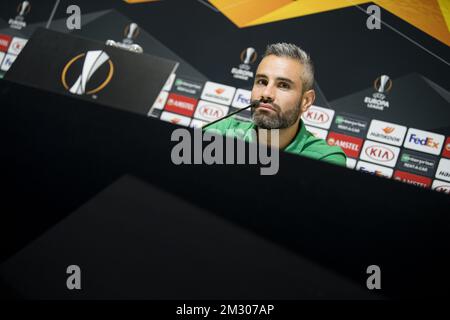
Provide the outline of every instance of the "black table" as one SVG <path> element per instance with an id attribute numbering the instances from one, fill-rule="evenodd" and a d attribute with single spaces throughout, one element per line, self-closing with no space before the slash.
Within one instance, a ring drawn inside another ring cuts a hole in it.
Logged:
<path id="1" fill-rule="evenodd" d="M 101 265 L 102 261 L 116 261 L 108 272 L 98 266 L 85 276 L 96 277 L 99 282 L 88 282 L 93 290 L 81 293 L 83 298 L 168 298 L 337 298 L 392 298 L 445 296 L 450 282 L 445 273 L 450 269 L 447 257 L 450 250 L 450 198 L 446 195 L 289 154 L 280 153 L 280 170 L 276 176 L 261 176 L 257 165 L 174 165 L 169 157 L 174 143 L 169 139 L 176 126 L 143 116 L 72 98 L 2 81 L 0 85 L 0 137 L 2 144 L 1 166 L 3 170 L 1 206 L 1 276 L 5 294 L 30 298 L 77 298 L 66 293 L 64 273 L 54 275 L 71 257 L 69 248 L 75 248 L 73 257 L 89 265 Z M 124 281 L 107 291 L 101 275 L 143 273 L 143 266 L 153 266 L 149 271 L 162 272 L 161 277 L 168 280 L 148 289 L 150 278 L 135 286 Z M 373 264 L 381 266 L 383 290 L 375 292 L 366 289 L 366 268 Z M 185 267 L 185 278 L 198 280 L 175 281 L 184 277 L 170 277 L 173 269 L 160 267 L 177 262 Z M 169 242 L 168 251 L 156 251 L 155 241 L 168 244 L 166 231 L 178 229 L 182 232 L 169 235 L 178 241 Z M 191 248 L 192 261 L 181 251 Z M 184 286 L 194 283 L 199 287 L 190 291 Z M 226 279 L 240 285 L 236 292 Z M 218 279 L 217 286 L 210 286 L 211 277 Z M 108 251 L 107 242 L 120 249 Z M 142 261 L 140 267 L 126 261 Z M 260 278 L 269 285 L 256 285 Z M 147 256 L 141 254 L 145 248 L 151 251 Z M 238 264 L 225 263 L 237 258 Z M 196 268 L 209 263 L 211 268 Z M 147 232 L 143 225 L 154 226 Z"/>

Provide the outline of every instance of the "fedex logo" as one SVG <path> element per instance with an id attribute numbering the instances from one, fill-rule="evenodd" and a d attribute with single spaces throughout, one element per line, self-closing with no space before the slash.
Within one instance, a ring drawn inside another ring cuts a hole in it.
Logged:
<path id="1" fill-rule="evenodd" d="M 438 149 L 439 147 L 439 143 L 434 141 L 433 138 L 428 137 L 422 139 L 414 134 L 412 134 L 409 139 L 409 142 L 414 142 L 412 143 L 418 144 L 429 147 Z"/>
<path id="2" fill-rule="evenodd" d="M 232 106 L 236 108 L 243 108 L 248 106 L 251 102 L 251 91 L 242 89 L 237 89 L 237 90 L 232 103 Z"/>
<path id="3" fill-rule="evenodd" d="M 356 170 L 373 175 L 381 177 L 390 178 L 392 177 L 393 173 L 393 169 L 362 161 L 358 161 L 356 168 Z"/>
<path id="4" fill-rule="evenodd" d="M 416 129 L 410 128 L 408 131 L 407 138 L 405 139 L 404 146 L 406 148 L 436 155 L 439 155 L 443 145 L 445 137 L 442 135 Z"/>
<path id="5" fill-rule="evenodd" d="M 250 104 L 250 99 L 249 99 L 241 94 L 240 93 L 237 97 L 237 101 L 242 103 L 249 104 Z"/>

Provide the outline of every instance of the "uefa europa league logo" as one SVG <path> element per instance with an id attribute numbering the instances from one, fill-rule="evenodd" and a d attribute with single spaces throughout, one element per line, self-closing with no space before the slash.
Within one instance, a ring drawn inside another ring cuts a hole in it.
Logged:
<path id="1" fill-rule="evenodd" d="M 114 71 L 114 66 L 108 54 L 101 50 L 94 51 L 89 51 L 85 54 L 81 54 L 71 59 L 64 67 L 61 77 L 62 83 L 66 90 L 75 95 L 92 95 L 102 90 L 108 85 L 112 78 Z M 108 63 L 108 71 L 105 75 L 104 79 L 96 88 L 88 89 L 88 83 L 100 67 L 106 63 Z M 67 79 L 68 74 L 74 74 L 74 63 L 84 57 L 84 60 L 79 75 L 73 85 L 69 87 Z"/>
<path id="2" fill-rule="evenodd" d="M 251 47 L 248 47 L 241 52 L 240 57 L 241 63 L 238 67 L 234 67 L 230 70 L 234 78 L 246 81 L 248 81 L 255 76 L 251 70 L 251 64 L 255 63 L 255 62 L 257 58 L 257 53 L 255 49 Z"/>
<path id="3" fill-rule="evenodd" d="M 392 82 L 389 77 L 390 76 L 384 75 L 381 76 L 375 80 L 375 84 L 374 85 L 376 90 L 380 93 L 386 93 L 390 91 L 392 87 Z"/>
<path id="4" fill-rule="evenodd" d="M 20 30 L 26 27 L 25 16 L 29 13 L 31 9 L 31 5 L 29 1 L 23 1 L 18 5 L 17 10 L 18 15 L 14 19 L 10 19 L 9 22 L 11 28 L 15 29 Z"/>
<path id="5" fill-rule="evenodd" d="M 31 6 L 29 2 L 27 1 L 23 1 L 18 7 L 18 15 L 15 19 L 18 21 L 22 21 L 24 20 L 24 16 L 29 13 L 30 9 L 31 11 Z"/>
<path id="6" fill-rule="evenodd" d="M 373 86 L 375 90 L 371 97 L 365 97 L 364 101 L 367 107 L 368 108 L 382 111 L 386 108 L 389 108 L 390 104 L 388 99 L 386 98 L 386 94 L 392 90 L 393 82 L 388 75 L 381 75 L 374 80 Z"/>
<path id="7" fill-rule="evenodd" d="M 125 39 L 123 39 L 123 43 L 129 44 L 133 44 L 134 43 L 134 39 L 136 39 L 139 34 L 140 29 L 136 23 L 131 23 L 126 27 L 124 31 Z"/>
<path id="8" fill-rule="evenodd" d="M 250 47 L 242 51 L 241 56 L 241 60 L 243 64 L 248 65 L 255 62 L 257 57 L 256 51 L 254 48 Z"/>
<path id="9" fill-rule="evenodd" d="M 143 53 L 143 48 L 139 45 L 134 43 L 134 39 L 136 39 L 139 34 L 140 29 L 138 25 L 135 23 L 131 23 L 125 27 L 124 34 L 125 38 L 121 42 L 117 42 L 113 40 L 108 40 L 106 41 L 106 45 L 113 46 L 122 49 L 137 53 Z"/>
<path id="10" fill-rule="evenodd" d="M 374 83 L 374 87 L 377 92 L 383 94 L 387 93 L 391 90 L 392 86 L 392 81 L 389 76 L 385 75 L 382 75 L 376 79 Z"/>

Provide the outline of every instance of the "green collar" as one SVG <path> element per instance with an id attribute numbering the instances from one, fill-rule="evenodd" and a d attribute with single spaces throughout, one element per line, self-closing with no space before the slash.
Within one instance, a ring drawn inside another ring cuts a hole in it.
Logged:
<path id="1" fill-rule="evenodd" d="M 308 133 L 304 124 L 302 120 L 300 120 L 299 125 L 299 129 L 297 134 L 294 138 L 289 145 L 284 148 L 284 151 L 291 152 L 300 152 L 303 148 L 307 138 L 308 138 Z M 245 138 L 248 142 L 252 142 L 252 135 L 250 134 L 245 136 Z M 257 130 L 257 129 L 256 125 L 252 123 L 249 129 L 251 129 Z M 252 131 L 248 130 L 247 132 L 251 132 Z"/>

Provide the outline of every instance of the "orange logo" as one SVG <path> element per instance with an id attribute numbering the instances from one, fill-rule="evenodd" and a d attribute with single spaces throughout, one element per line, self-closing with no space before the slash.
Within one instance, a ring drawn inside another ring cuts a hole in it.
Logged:
<path id="1" fill-rule="evenodd" d="M 388 134 L 392 133 L 395 129 L 396 128 L 390 127 L 384 127 L 386 128 L 382 129 L 386 134 Z"/>
<path id="2" fill-rule="evenodd" d="M 222 88 L 217 88 L 215 91 L 216 93 L 220 95 L 221 94 L 226 90 Z"/>

